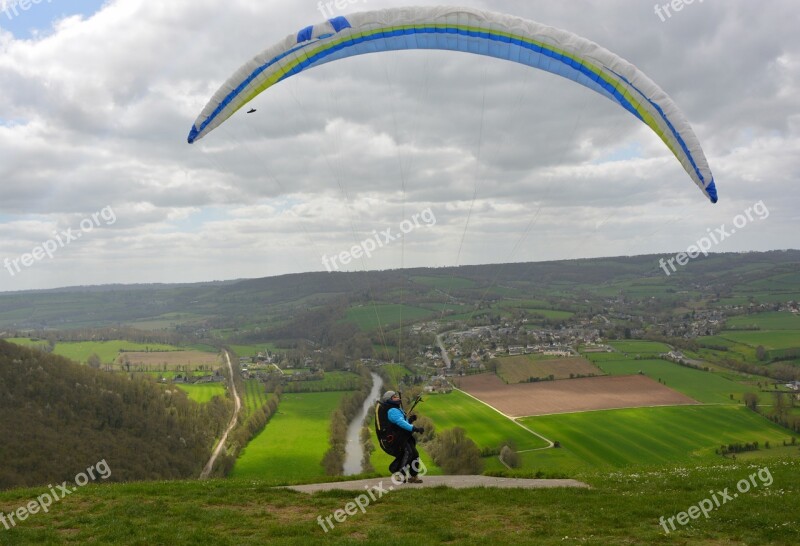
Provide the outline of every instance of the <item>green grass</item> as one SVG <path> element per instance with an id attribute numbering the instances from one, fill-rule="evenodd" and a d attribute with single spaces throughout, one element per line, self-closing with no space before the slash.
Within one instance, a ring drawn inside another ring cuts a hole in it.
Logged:
<path id="1" fill-rule="evenodd" d="M 649 377 L 655 380 L 660 380 L 668 387 L 678 391 L 700 402 L 706 403 L 735 404 L 742 400 L 743 392 L 758 392 L 757 388 L 732 381 L 716 373 L 707 372 L 679 365 L 665 360 L 655 359 L 640 360 L 626 359 L 614 361 L 600 361 L 595 364 L 610 375 L 630 375 L 642 372 Z"/>
<path id="2" fill-rule="evenodd" d="M 333 391 L 341 391 L 358 390 L 360 383 L 360 375 L 351 372 L 341 371 L 330 371 L 324 373 L 323 379 L 319 380 L 297 381 L 288 382 L 284 387 L 284 392 L 310 392 Z"/>
<path id="3" fill-rule="evenodd" d="M 472 280 L 463 278 L 446 276 L 411 276 L 410 280 L 416 283 L 422 284 L 430 287 L 444 290 L 451 289 L 458 289 L 471 288 L 476 284 Z"/>
<path id="4" fill-rule="evenodd" d="M 660 465 L 696 460 L 723 460 L 713 452 L 722 445 L 737 442 L 745 443 L 757 441 L 762 445 L 766 441 L 779 446 L 783 440 L 790 438 L 791 433 L 742 406 L 679 406 L 598 411 L 524 418 L 520 420 L 533 430 L 561 443 L 562 447 L 559 455 L 574 468 L 621 467 L 633 465 Z M 543 466 L 552 453 L 534 452 L 526 455 L 526 464 L 536 465 L 537 457 L 543 457 Z"/>
<path id="5" fill-rule="evenodd" d="M 405 377 L 412 374 L 404 365 L 398 364 L 386 364 L 381 367 L 381 370 L 387 374 L 391 380 L 391 384 L 398 385 L 400 381 Z"/>
<path id="6" fill-rule="evenodd" d="M 5 338 L 5 340 L 11 343 L 25 347 L 29 348 L 38 349 L 43 349 L 47 347 L 48 343 L 46 340 L 26 338 L 21 338 L 17 337 L 15 338 Z"/>
<path id="7" fill-rule="evenodd" d="M 216 396 L 224 397 L 226 394 L 226 389 L 223 383 L 205 383 L 201 384 L 177 384 L 176 386 L 188 394 L 189 398 L 199 403 L 206 403 Z"/>
<path id="8" fill-rule="evenodd" d="M 670 347 L 665 344 L 658 342 L 629 340 L 630 341 L 612 341 L 608 343 L 617 350 L 623 353 L 634 354 L 659 353 L 666 353 L 670 351 Z"/>
<path id="9" fill-rule="evenodd" d="M 326 533 L 316 520 L 342 509 L 357 496 L 355 491 L 336 491 L 311 495 L 270 487 L 270 483 L 257 478 L 87 485 L 50 507 L 50 512 L 34 514 L 9 531 L 0 530 L 1 545 L 53 544 L 182 545 L 209 544 L 232 545 L 315 545 L 390 544 L 394 546 L 514 544 L 527 545 L 606 544 L 653 545 L 784 545 L 800 543 L 800 527 L 796 523 L 796 514 L 800 513 L 800 460 L 672 466 L 645 472 L 640 470 L 592 471 L 581 476 L 592 489 L 405 488 L 389 492 L 341 522 L 332 520 L 336 528 Z M 709 497 L 711 491 L 734 490 L 738 482 L 759 471 L 772 482 L 756 477 L 757 486 L 702 517 L 666 534 L 658 519 L 672 517 Z M 0 509 L 7 514 L 48 491 L 44 488 L 0 492 Z"/>
<path id="10" fill-rule="evenodd" d="M 285 352 L 285 350 L 279 349 L 272 343 L 264 343 L 260 344 L 244 345 L 237 344 L 229 345 L 230 349 L 235 352 L 238 357 L 245 357 L 255 356 L 260 352 L 270 351 L 273 353 Z"/>
<path id="11" fill-rule="evenodd" d="M 261 408 L 267 402 L 269 395 L 265 392 L 263 383 L 256 379 L 249 379 L 244 381 L 245 389 L 243 400 L 249 414 L 254 412 Z"/>
<path id="12" fill-rule="evenodd" d="M 467 435 L 481 448 L 493 448 L 501 446 L 510 439 L 515 443 L 518 450 L 526 450 L 548 446 L 546 442 L 480 402 L 460 391 L 455 390 L 450 393 L 424 396 L 424 401 L 419 404 L 414 412 L 432 419 L 437 431 L 458 427 L 465 429 Z"/>
<path id="13" fill-rule="evenodd" d="M 121 350 L 130 351 L 178 351 L 183 349 L 177 346 L 154 343 L 139 343 L 122 340 L 108 340 L 110 341 L 90 342 L 58 342 L 55 347 L 54 353 L 71 359 L 77 362 L 85 363 L 92 354 L 97 354 L 103 363 L 114 363 Z"/>
<path id="14" fill-rule="evenodd" d="M 231 474 L 234 478 L 246 478 L 263 479 L 275 484 L 303 482 L 324 479 L 325 475 L 321 462 L 324 454 L 328 449 L 330 417 L 339 404 L 344 392 L 325 392 L 323 393 L 284 393 L 277 414 L 273 416 L 263 431 L 250 441 L 237 461 Z"/>
<path id="15" fill-rule="evenodd" d="M 770 312 L 751 315 L 739 316 L 727 320 L 726 327 L 731 328 L 740 328 L 757 327 L 763 330 L 791 330 L 796 331 L 800 330 L 800 315 L 793 314 L 788 312 Z"/>
<path id="16" fill-rule="evenodd" d="M 399 324 L 401 320 L 405 323 L 416 320 L 439 315 L 439 313 L 428 309 L 424 309 L 407 305 L 391 304 L 382 304 L 378 305 L 367 304 L 360 306 L 351 308 L 346 311 L 346 320 L 355 323 L 362 331 L 370 331 L 378 329 L 379 325 L 385 328 L 388 324 Z"/>
<path id="17" fill-rule="evenodd" d="M 779 349 L 800 347 L 800 332 L 796 331 L 785 331 L 723 331 L 719 336 L 732 341 L 748 345 L 754 347 L 762 346 L 766 349 Z"/>

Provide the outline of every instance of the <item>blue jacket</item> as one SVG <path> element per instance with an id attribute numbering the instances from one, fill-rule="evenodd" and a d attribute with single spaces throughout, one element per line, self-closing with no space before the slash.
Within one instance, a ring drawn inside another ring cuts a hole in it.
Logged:
<path id="1" fill-rule="evenodd" d="M 413 432 L 413 425 L 406 420 L 405 414 L 400 408 L 393 407 L 388 410 L 387 415 L 390 422 L 409 432 Z"/>

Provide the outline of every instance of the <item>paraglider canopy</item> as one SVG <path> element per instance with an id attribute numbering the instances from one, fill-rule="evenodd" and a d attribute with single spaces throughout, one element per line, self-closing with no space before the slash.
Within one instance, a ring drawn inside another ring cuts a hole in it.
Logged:
<path id="1" fill-rule="evenodd" d="M 187 141 L 193 143 L 213 130 L 256 96 L 273 85 L 309 68 L 354 55 L 405 49 L 442 49 L 484 55 L 515 62 L 562 76 L 591 89 L 618 104 L 651 128 L 672 152 L 698 187 L 713 203 L 717 202 L 717 192 L 713 176 L 699 142 L 685 117 L 667 94 L 635 66 L 591 41 L 566 31 L 514 16 L 469 8 L 443 7 L 409 7 L 378 10 L 337 17 L 316 25 L 306 27 L 265 50 L 236 71 L 213 96 L 196 120 Z"/>

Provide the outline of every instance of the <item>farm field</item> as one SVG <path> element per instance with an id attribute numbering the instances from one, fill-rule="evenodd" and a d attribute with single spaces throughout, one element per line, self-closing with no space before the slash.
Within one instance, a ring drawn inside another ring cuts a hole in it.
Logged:
<path id="1" fill-rule="evenodd" d="M 726 321 L 726 327 L 730 329 L 735 328 L 741 328 L 756 327 L 762 330 L 787 330 L 800 331 L 800 315 L 787 312 L 770 312 L 741 316 L 731 318 Z"/>
<path id="2" fill-rule="evenodd" d="M 437 312 L 407 305 L 391 304 L 364 304 L 364 305 L 348 309 L 346 313 L 346 320 L 355 323 L 362 331 L 371 331 L 377 329 L 380 325 L 384 327 L 391 324 L 397 324 L 402 320 L 407 322 L 433 316 L 439 316 Z"/>
<path id="3" fill-rule="evenodd" d="M 675 363 L 659 359 L 649 359 L 645 360 L 625 359 L 626 360 L 604 361 L 596 363 L 605 373 L 613 376 L 637 374 L 641 371 L 647 376 L 656 381 L 660 380 L 668 387 L 676 390 L 700 402 L 709 403 L 736 404 L 740 402 L 745 392 L 758 392 L 757 388 L 732 381 L 716 373 L 708 372 L 679 365 Z"/>
<path id="4" fill-rule="evenodd" d="M 263 344 L 242 345 L 236 344 L 230 345 L 230 349 L 240 357 L 246 357 L 255 356 L 260 352 L 265 352 L 269 351 L 275 353 L 285 352 L 285 350 L 277 348 L 273 343 L 261 343 Z"/>
<path id="5" fill-rule="evenodd" d="M 263 431 L 250 441 L 236 462 L 230 476 L 234 478 L 254 478 L 266 480 L 272 484 L 308 482 L 325 479 L 325 474 L 321 462 L 324 454 L 328 449 L 330 418 L 345 392 L 325 392 L 323 393 L 284 393 L 277 412 L 272 418 Z"/>
<path id="6" fill-rule="evenodd" d="M 512 440 L 518 450 L 525 450 L 545 447 L 549 444 L 484 404 L 462 392 L 455 390 L 448 394 L 427 395 L 414 411 L 418 414 L 426 416 L 433 421 L 437 431 L 458 427 L 465 429 L 468 436 L 481 448 L 493 448 L 501 446 L 508 440 Z"/>
<path id="7" fill-rule="evenodd" d="M 204 316 L 191 313 L 185 313 L 173 312 L 149 318 L 140 319 L 128 322 L 126 325 L 142 330 L 153 330 L 174 329 L 176 326 L 194 323 L 199 323 L 206 319 Z"/>
<path id="8" fill-rule="evenodd" d="M 34 338 L 35 339 L 20 337 L 13 338 L 3 338 L 8 342 L 25 347 L 36 349 L 44 348 L 48 346 L 48 342 L 45 340 Z"/>
<path id="9" fill-rule="evenodd" d="M 516 417 L 619 408 L 665 405 L 697 404 L 692 398 L 664 386 L 644 375 L 587 378 L 507 385 L 494 374 L 482 374 L 464 377 L 455 381 L 456 386 L 509 416 Z"/>
<path id="10" fill-rule="evenodd" d="M 248 379 L 244 381 L 245 390 L 243 398 L 243 402 L 249 414 L 253 413 L 262 407 L 267 401 L 271 394 L 267 394 L 264 389 L 264 384 L 260 381 L 256 379 Z"/>
<path id="11" fill-rule="evenodd" d="M 524 454 L 525 464 L 536 467 L 538 458 L 543 468 L 556 467 L 560 464 L 569 467 L 624 467 L 630 465 L 661 465 L 693 460 L 723 460 L 713 452 L 723 444 L 757 442 L 762 445 L 768 440 L 773 447 L 790 438 L 791 432 L 776 425 L 742 406 L 686 406 L 682 407 L 639 408 L 531 417 L 520 420 L 530 428 L 562 444 L 562 448 Z"/>
<path id="12" fill-rule="evenodd" d="M 392 384 L 397 385 L 401 379 L 411 374 L 411 372 L 404 366 L 400 364 L 388 364 L 381 366 L 381 370 L 387 374 L 391 380 Z M 387 389 L 383 389 L 384 391 Z"/>
<path id="13" fill-rule="evenodd" d="M 176 386 L 188 394 L 189 398 L 199 403 L 205 403 L 210 401 L 213 397 L 218 396 L 224 397 L 226 394 L 226 386 L 222 383 L 205 383 L 201 384 L 177 384 Z"/>
<path id="14" fill-rule="evenodd" d="M 498 358 L 497 375 L 507 383 L 518 383 L 525 382 L 532 378 L 545 379 L 552 375 L 556 379 L 567 379 L 571 377 L 595 375 L 603 375 L 602 371 L 589 361 L 582 357 L 554 358 L 540 359 L 531 354 Z"/>
<path id="15" fill-rule="evenodd" d="M 342 391 L 357 390 L 359 386 L 359 375 L 351 372 L 339 371 L 325 372 L 323 379 L 319 380 L 297 381 L 290 381 L 284 387 L 284 392 L 311 392 L 334 391 Z"/>
<path id="16" fill-rule="evenodd" d="M 152 343 L 140 343 L 121 340 L 111 340 L 95 342 L 57 342 L 54 349 L 53 353 L 84 364 L 92 354 L 97 354 L 103 363 L 112 364 L 121 350 L 130 351 L 145 351 L 149 350 L 166 351 L 178 351 L 183 349 L 176 346 Z M 48 345 L 46 340 L 23 338 L 10 338 L 6 341 L 31 348 L 36 348 Z"/>
<path id="17" fill-rule="evenodd" d="M 97 354 L 103 363 L 113 364 L 121 351 L 179 351 L 183 348 L 175 346 L 153 343 L 138 343 L 121 340 L 108 340 L 110 341 L 90 342 L 57 342 L 54 351 L 54 353 L 71 359 L 75 361 L 85 363 L 92 354 Z"/>
<path id="18" fill-rule="evenodd" d="M 612 341 L 607 344 L 611 346 L 621 353 L 627 353 L 631 355 L 650 353 L 666 353 L 671 350 L 669 346 L 663 343 L 647 341 L 630 340 L 628 341 Z"/>
<path id="19" fill-rule="evenodd" d="M 411 276 L 410 280 L 414 282 L 435 288 L 444 289 L 455 289 L 472 288 L 475 284 L 473 280 L 458 277 L 440 276 L 428 276 L 418 275 L 416 276 Z"/>
<path id="20" fill-rule="evenodd" d="M 762 346 L 766 349 L 780 349 L 800 347 L 800 331 L 783 330 L 775 331 L 727 331 L 720 332 L 719 337 L 754 347 Z"/>
<path id="21" fill-rule="evenodd" d="M 218 354 L 198 351 L 179 351 L 123 352 L 117 358 L 116 364 L 122 364 L 126 362 L 133 366 L 155 369 L 162 368 L 171 369 L 175 368 L 184 369 L 203 367 L 209 371 L 221 366 L 222 360 Z"/>

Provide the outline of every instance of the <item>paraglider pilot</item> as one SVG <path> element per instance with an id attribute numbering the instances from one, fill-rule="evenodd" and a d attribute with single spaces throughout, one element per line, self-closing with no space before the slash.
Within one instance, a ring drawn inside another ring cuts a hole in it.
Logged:
<path id="1" fill-rule="evenodd" d="M 380 445 L 385 452 L 396 458 L 390 465 L 389 470 L 394 474 L 400 472 L 405 475 L 405 483 L 423 483 L 418 474 L 422 466 L 416 446 L 416 440 L 412 433 L 423 433 L 424 429 L 411 424 L 416 420 L 416 415 L 407 416 L 402 408 L 400 395 L 393 391 L 387 391 L 376 405 L 376 429 Z"/>

